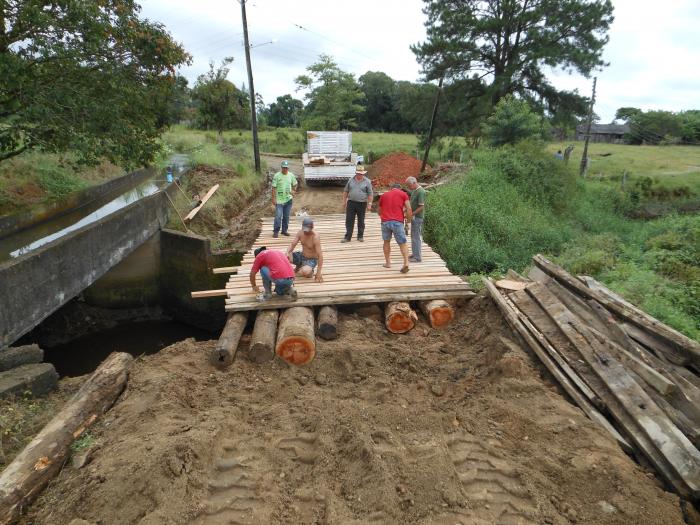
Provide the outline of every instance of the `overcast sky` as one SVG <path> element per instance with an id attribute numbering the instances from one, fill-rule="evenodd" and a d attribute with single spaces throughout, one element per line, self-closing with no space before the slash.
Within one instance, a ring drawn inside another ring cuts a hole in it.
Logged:
<path id="1" fill-rule="evenodd" d="M 396 80 L 420 81 L 420 69 L 409 46 L 425 39 L 422 0 L 355 0 L 351 2 L 335 0 L 248 0 L 247 12 L 255 88 L 267 104 L 288 92 L 301 99 L 302 93 L 296 93 L 294 79 L 323 52 L 332 55 L 343 69 L 359 76 L 369 70 L 384 72 Z M 611 64 L 598 74 L 598 92 L 596 110 L 603 122 L 611 121 L 617 108 L 624 106 L 677 111 L 700 108 L 700 0 L 665 0 L 662 5 L 646 0 L 614 0 L 615 18 L 603 58 Z M 218 61 L 227 56 L 234 56 L 229 79 L 239 86 L 247 81 L 243 45 L 240 5 L 236 0 L 141 0 L 144 17 L 162 22 L 193 56 L 193 64 L 181 71 L 193 84 L 198 75 L 206 71 L 210 60 Z M 554 71 L 549 76 L 558 88 L 577 89 L 583 94 L 590 95 L 591 79 Z"/>

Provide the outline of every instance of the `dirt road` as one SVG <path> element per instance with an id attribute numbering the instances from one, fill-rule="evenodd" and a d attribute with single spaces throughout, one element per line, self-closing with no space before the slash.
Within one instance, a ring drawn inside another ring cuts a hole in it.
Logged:
<path id="1" fill-rule="evenodd" d="M 332 342 L 319 341 L 316 359 L 306 368 L 293 368 L 279 361 L 257 366 L 245 360 L 245 348 L 229 371 L 214 371 L 206 362 L 204 351 L 216 343 L 187 341 L 137 361 L 124 396 L 92 432 L 97 444 L 89 463 L 80 470 L 68 465 L 32 508 L 26 523 L 63 524 L 79 517 L 93 524 L 134 524 L 312 523 L 328 524 L 393 523 L 448 524 L 682 524 L 683 520 L 677 497 L 664 491 L 657 479 L 626 456 L 611 439 L 565 399 L 541 373 L 536 360 L 519 347 L 490 300 L 479 296 L 458 310 L 456 322 L 443 332 L 432 331 L 422 322 L 406 336 L 389 335 L 385 330 L 378 306 L 346 311 L 340 316 L 340 338 Z"/>

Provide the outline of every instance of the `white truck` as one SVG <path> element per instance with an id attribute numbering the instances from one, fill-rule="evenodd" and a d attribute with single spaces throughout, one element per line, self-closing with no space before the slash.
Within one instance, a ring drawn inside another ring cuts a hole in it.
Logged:
<path id="1" fill-rule="evenodd" d="M 304 180 L 307 185 L 313 185 L 327 183 L 344 183 L 355 175 L 358 159 L 357 154 L 352 152 L 352 133 L 344 131 L 307 131 L 307 151 L 303 154 Z"/>

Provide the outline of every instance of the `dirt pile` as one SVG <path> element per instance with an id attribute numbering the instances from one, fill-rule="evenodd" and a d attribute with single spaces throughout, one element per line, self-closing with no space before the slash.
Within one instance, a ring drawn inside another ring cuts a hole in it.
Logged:
<path id="1" fill-rule="evenodd" d="M 403 152 L 396 152 L 385 156 L 373 163 L 368 170 L 368 175 L 372 182 L 374 187 L 381 188 L 389 187 L 390 185 L 395 183 L 404 184 L 407 177 L 412 176 L 418 178 L 420 174 L 421 161 Z"/>
<path id="2" fill-rule="evenodd" d="M 340 338 L 332 342 L 319 341 L 316 358 L 307 368 L 292 368 L 279 361 L 257 366 L 245 360 L 245 351 L 228 371 L 218 372 L 206 365 L 205 350 L 216 342 L 183 342 L 136 362 L 126 393 L 91 433 L 98 444 L 84 468 L 66 467 L 30 510 L 26 524 L 68 523 L 77 518 L 100 524 L 310 523 L 535 524 L 683 524 L 677 497 L 662 490 L 657 479 L 628 458 L 607 435 L 558 394 L 554 386 L 542 380 L 535 361 L 516 344 L 491 300 L 479 297 L 458 310 L 456 321 L 444 331 L 432 331 L 422 322 L 406 336 L 388 335 L 377 306 L 340 314 Z"/>

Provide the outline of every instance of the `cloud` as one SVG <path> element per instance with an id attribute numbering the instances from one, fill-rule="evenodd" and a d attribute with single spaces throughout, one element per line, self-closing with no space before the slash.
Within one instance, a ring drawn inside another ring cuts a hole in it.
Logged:
<path id="1" fill-rule="evenodd" d="M 359 76 L 369 70 L 382 71 L 397 80 L 419 81 L 421 70 L 408 46 L 425 39 L 423 4 L 422 0 L 356 0 L 351 3 L 328 0 L 248 0 L 247 9 L 251 45 L 256 46 L 251 50 L 255 87 L 267 103 L 288 92 L 296 96 L 294 79 L 322 53 L 331 54 L 343 69 Z M 644 109 L 664 109 L 676 111 L 696 107 L 700 81 L 700 33 L 696 30 L 700 22 L 700 2 L 696 0 L 666 0 L 663 5 L 635 0 L 614 0 L 615 19 L 609 33 L 610 41 L 603 56 L 611 65 L 598 73 L 598 93 L 596 111 L 605 122 L 612 120 L 616 109 L 623 106 L 638 106 Z M 207 70 L 209 60 L 219 61 L 226 56 L 235 56 L 229 77 L 237 85 L 248 84 L 244 55 L 240 5 L 237 1 L 201 0 L 195 3 L 188 0 L 142 0 L 143 16 L 163 23 L 194 57 L 192 65 L 181 72 L 193 83 L 199 75 Z M 581 94 L 590 95 L 591 79 L 559 71 L 551 71 L 549 75 L 554 85 L 562 89 L 578 89 Z M 259 45 L 274 39 L 276 43 Z"/>

